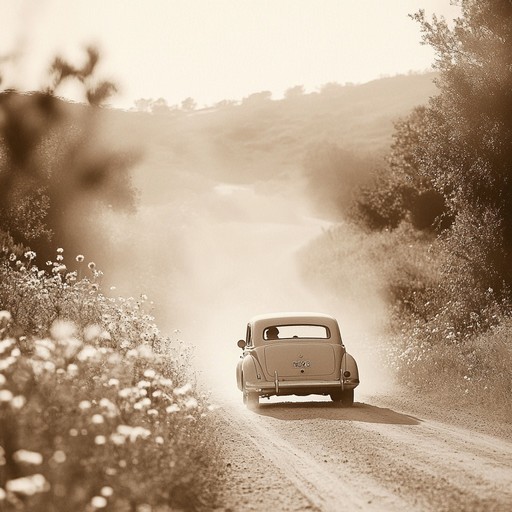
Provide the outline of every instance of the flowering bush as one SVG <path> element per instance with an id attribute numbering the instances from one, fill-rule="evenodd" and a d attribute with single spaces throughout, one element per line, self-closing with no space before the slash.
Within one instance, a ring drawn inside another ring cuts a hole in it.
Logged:
<path id="1" fill-rule="evenodd" d="M 203 433 L 210 428 L 209 406 L 205 397 L 199 396 L 189 369 L 190 351 L 182 342 L 162 337 L 145 308 L 145 296 L 138 300 L 108 297 L 101 293 L 101 272 L 92 264 L 86 265 L 82 256 L 76 258 L 78 270 L 69 272 L 64 263 L 63 250 L 58 250 L 55 262 L 48 262 L 47 269 L 41 270 L 32 264 L 36 255 L 29 250 L 20 255 L 4 250 L 0 266 L 0 509 L 29 511 L 110 510 L 147 512 L 153 510 L 196 510 L 211 508 L 216 491 L 210 480 L 209 468 L 217 453 Z"/>

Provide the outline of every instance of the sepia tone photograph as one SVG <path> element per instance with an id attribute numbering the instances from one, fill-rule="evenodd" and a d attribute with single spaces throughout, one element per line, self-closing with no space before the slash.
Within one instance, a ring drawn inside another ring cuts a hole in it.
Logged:
<path id="1" fill-rule="evenodd" d="M 0 0 L 0 512 L 510 512 L 512 506 L 512 0 Z"/>

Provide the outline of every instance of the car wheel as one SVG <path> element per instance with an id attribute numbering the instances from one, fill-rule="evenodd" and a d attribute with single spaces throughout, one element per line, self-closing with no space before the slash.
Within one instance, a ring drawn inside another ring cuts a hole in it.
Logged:
<path id="1" fill-rule="evenodd" d="M 354 401 L 354 389 L 349 389 L 341 392 L 341 402 L 343 406 L 350 407 L 353 405 Z"/>
<path id="2" fill-rule="evenodd" d="M 258 407 L 259 403 L 259 395 L 256 393 L 252 392 L 248 392 L 245 387 L 244 385 L 243 387 L 243 402 L 249 409 L 253 409 Z"/>
<path id="3" fill-rule="evenodd" d="M 246 406 L 250 409 L 256 409 L 259 405 L 259 396 L 257 393 L 251 392 L 253 393 L 247 393 L 246 396 Z"/>
<path id="4" fill-rule="evenodd" d="M 338 392 L 338 390 L 331 393 L 330 392 L 330 397 L 332 401 L 338 403 L 342 401 L 342 392 L 340 389 Z"/>

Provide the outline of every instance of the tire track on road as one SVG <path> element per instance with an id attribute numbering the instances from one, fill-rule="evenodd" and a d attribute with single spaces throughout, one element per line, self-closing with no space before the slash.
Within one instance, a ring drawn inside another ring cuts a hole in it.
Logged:
<path id="1" fill-rule="evenodd" d="M 274 466 L 279 469 L 301 494 L 309 500 L 313 506 L 324 512 L 339 512 L 340 507 L 349 508 L 354 511 L 385 511 L 408 510 L 410 506 L 372 480 L 348 468 L 342 479 L 331 471 L 328 464 L 324 465 L 308 454 L 286 440 L 282 436 L 274 427 L 255 414 L 235 406 L 229 406 L 230 422 L 238 425 L 239 430 L 244 432 L 248 440 L 252 442 L 255 448 Z M 266 470 L 272 473 L 272 466 Z"/>

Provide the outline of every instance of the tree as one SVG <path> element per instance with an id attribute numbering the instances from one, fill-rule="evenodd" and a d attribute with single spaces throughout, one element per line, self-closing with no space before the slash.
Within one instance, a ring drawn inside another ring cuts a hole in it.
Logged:
<path id="1" fill-rule="evenodd" d="M 181 109 L 187 112 L 190 112 L 194 111 L 197 107 L 197 103 L 192 97 L 188 97 L 181 102 Z"/>
<path id="2" fill-rule="evenodd" d="M 167 105 L 167 100 L 163 98 L 160 98 L 156 100 L 151 102 L 151 106 L 150 107 L 151 113 L 159 115 L 168 114 L 170 111 L 168 104 Z"/>
<path id="3" fill-rule="evenodd" d="M 284 94 L 285 99 L 291 99 L 298 98 L 302 97 L 305 93 L 305 89 L 303 85 L 298 85 L 287 89 Z"/>
<path id="4" fill-rule="evenodd" d="M 149 112 L 151 111 L 151 107 L 153 100 L 151 99 L 140 98 L 140 99 L 134 101 L 135 109 L 139 112 Z"/>
<path id="5" fill-rule="evenodd" d="M 431 100 L 425 112 L 425 127 L 419 138 L 417 147 L 422 149 L 416 154 L 420 179 L 427 179 L 444 198 L 455 222 L 447 237 L 447 249 L 462 261 L 476 282 L 504 291 L 512 282 L 512 268 L 509 263 L 512 256 L 512 142 L 512 2 L 508 0 L 460 0 L 462 16 L 456 19 L 452 27 L 442 18 L 433 17 L 429 22 L 422 10 L 412 17 L 421 24 L 424 43 L 433 47 L 436 53 L 435 67 L 441 72 L 438 81 L 440 93 Z"/>
<path id="6" fill-rule="evenodd" d="M 351 214 L 356 221 L 371 229 L 394 229 L 407 218 L 416 229 L 425 230 L 445 229 L 450 222 L 444 195 L 437 191 L 428 176 L 420 173 L 420 160 L 424 155 L 422 140 L 425 136 L 426 116 L 426 107 L 422 106 L 414 109 L 407 117 L 396 122 L 390 154 L 384 167 L 379 167 L 370 183 L 362 187 L 355 199 Z"/>
<path id="7" fill-rule="evenodd" d="M 132 208 L 134 203 L 134 192 L 125 173 L 134 155 L 115 153 L 101 146 L 94 139 L 98 108 L 115 90 L 113 83 L 96 80 L 95 71 L 99 56 L 95 49 L 88 47 L 86 61 L 82 67 L 76 67 L 60 58 L 55 59 L 50 69 L 49 86 L 42 92 L 23 94 L 11 89 L 0 92 L 0 229 L 11 235 L 16 243 L 27 245 L 36 250 L 38 257 L 44 261 L 46 256 L 54 254 L 55 244 L 77 250 L 72 243 L 83 235 L 81 231 L 102 205 L 109 204 L 121 208 Z M 60 86 L 67 80 L 76 80 L 83 85 L 84 98 L 89 105 L 70 105 L 56 97 Z"/>
<path id="8" fill-rule="evenodd" d="M 263 105 L 270 101 L 272 97 L 272 91 L 262 91 L 260 92 L 254 93 L 245 98 L 243 98 L 242 103 L 244 105 Z"/>

